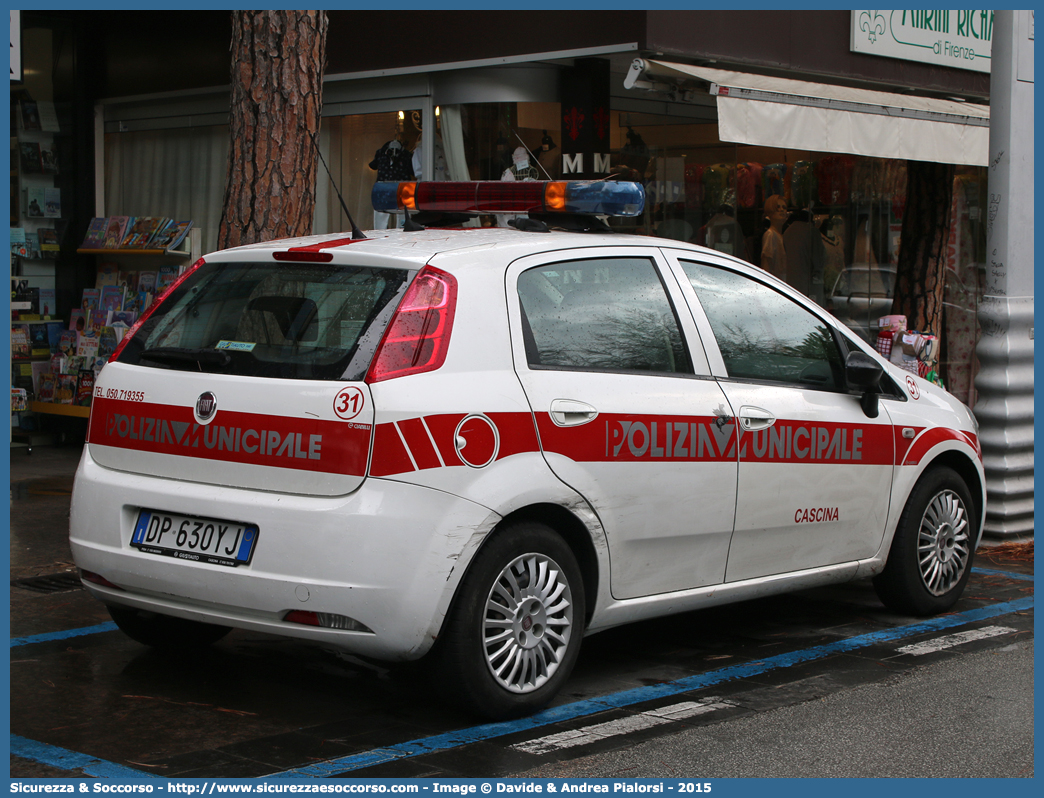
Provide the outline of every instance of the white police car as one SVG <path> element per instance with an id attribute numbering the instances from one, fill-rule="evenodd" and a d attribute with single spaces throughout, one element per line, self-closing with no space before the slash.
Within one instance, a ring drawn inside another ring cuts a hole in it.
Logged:
<path id="1" fill-rule="evenodd" d="M 981 531 L 985 495 L 976 424 L 968 409 L 937 387 L 886 362 L 830 315 L 763 271 L 720 253 L 672 241 L 595 232 L 544 232 L 541 221 L 578 222 L 569 212 L 639 213 L 643 191 L 633 183 L 377 184 L 375 207 L 443 211 L 530 211 L 529 230 L 463 228 L 371 232 L 364 240 L 335 236 L 275 241 L 214 253 L 196 263 L 137 323 L 100 375 L 72 502 L 70 542 L 86 586 L 133 639 L 160 648 L 211 643 L 234 627 L 296 637 L 385 661 L 431 657 L 431 667 L 476 711 L 496 718 L 527 713 L 549 702 L 569 676 L 584 635 L 631 621 L 827 583 L 871 577 L 884 603 L 904 613 L 930 614 L 951 608 L 966 584 Z"/>

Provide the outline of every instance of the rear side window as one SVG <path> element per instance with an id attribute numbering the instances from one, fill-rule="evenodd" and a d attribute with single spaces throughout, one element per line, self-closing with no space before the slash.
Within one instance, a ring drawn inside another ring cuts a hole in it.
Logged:
<path id="1" fill-rule="evenodd" d="M 156 367 L 288 379 L 361 380 L 412 274 L 405 270 L 304 263 L 245 263 L 204 263 L 153 312 L 119 356 L 120 362 Z"/>
<path id="2" fill-rule="evenodd" d="M 644 258 L 604 258 L 564 262 L 530 269 L 519 275 L 518 290 L 522 309 L 523 333 L 529 367 L 534 368 L 603 371 L 625 371 L 693 374 L 693 368 L 675 313 L 652 261 Z"/>
<path id="3" fill-rule="evenodd" d="M 841 353 L 833 336 L 826 324 L 812 313 L 770 287 L 731 271 L 688 261 L 680 262 L 708 318 L 730 378 L 785 383 L 806 388 L 839 391 L 845 389 Z"/>

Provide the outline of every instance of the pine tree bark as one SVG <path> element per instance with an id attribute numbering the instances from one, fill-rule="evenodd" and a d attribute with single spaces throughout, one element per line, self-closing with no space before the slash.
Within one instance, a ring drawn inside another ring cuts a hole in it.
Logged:
<path id="1" fill-rule="evenodd" d="M 318 136 L 322 104 L 322 84 L 326 55 L 327 14 L 322 11 L 233 11 L 231 77 L 230 152 L 218 245 L 220 249 L 267 240 L 311 234 L 314 211 L 317 157 L 311 134 Z"/>
<path id="2" fill-rule="evenodd" d="M 907 316 L 907 329 L 942 335 L 945 273 L 945 258 L 950 226 L 952 188 L 955 170 L 953 165 L 914 161 L 907 161 L 907 196 L 900 237 L 900 246 L 892 313 Z"/>

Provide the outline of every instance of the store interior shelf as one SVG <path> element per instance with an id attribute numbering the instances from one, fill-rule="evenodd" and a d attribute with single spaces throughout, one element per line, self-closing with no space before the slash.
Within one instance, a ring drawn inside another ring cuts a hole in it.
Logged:
<path id="1" fill-rule="evenodd" d="M 90 407 L 86 406 L 35 401 L 30 402 L 30 408 L 33 412 L 56 415 L 88 418 L 90 414 Z"/>
<path id="2" fill-rule="evenodd" d="M 128 249 L 78 248 L 76 253 L 80 254 L 103 255 L 136 255 L 169 256 L 187 258 L 191 257 L 192 252 L 181 250 L 143 249 Z"/>

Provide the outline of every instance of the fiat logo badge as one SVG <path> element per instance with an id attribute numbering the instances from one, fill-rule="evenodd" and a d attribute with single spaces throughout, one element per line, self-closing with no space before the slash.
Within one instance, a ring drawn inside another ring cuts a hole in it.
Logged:
<path id="1" fill-rule="evenodd" d="M 198 398 L 195 405 L 195 413 L 198 423 L 204 423 L 209 422 L 214 417 L 217 407 L 216 395 L 208 391 L 201 394 Z"/>

